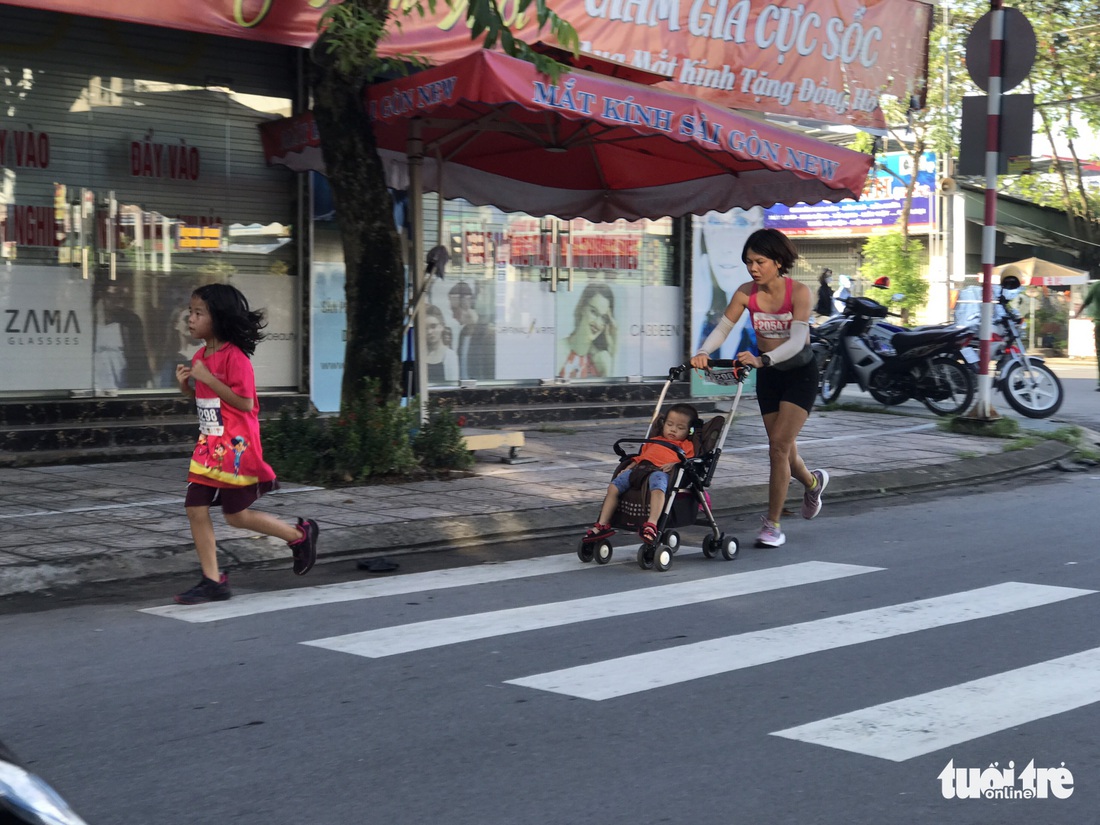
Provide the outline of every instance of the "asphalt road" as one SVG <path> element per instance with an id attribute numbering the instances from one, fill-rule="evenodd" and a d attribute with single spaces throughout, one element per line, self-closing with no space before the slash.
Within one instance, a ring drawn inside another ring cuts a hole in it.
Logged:
<path id="1" fill-rule="evenodd" d="M 64 594 L 47 610 L 9 599 L 0 618 L 0 737 L 54 783 L 91 825 L 165 825 L 232 822 L 247 825 L 602 823 L 783 823 L 944 825 L 1090 822 L 1096 817 L 1100 759 L 1094 736 L 1100 720 L 1100 565 L 1095 556 L 1095 513 L 1100 473 L 1047 473 L 973 490 L 833 504 L 779 551 L 747 549 L 732 563 L 691 552 L 692 531 L 668 573 L 639 570 L 625 545 L 608 566 L 584 565 L 560 541 L 403 558 L 399 574 L 373 578 L 336 564 L 289 592 L 285 575 L 255 570 L 235 580 L 236 598 L 210 608 L 164 609 L 164 591 L 179 582 L 152 582 Z M 1013 790 L 1031 761 L 1036 768 L 1065 768 L 1072 776 L 1073 794 L 1064 799 L 945 799 L 944 769 L 1013 768 Z M 747 519 L 726 528 L 748 540 L 753 526 Z"/>
<path id="2" fill-rule="evenodd" d="M 1052 362 L 1052 367 L 1062 383 L 1065 393 L 1065 399 L 1061 408 L 1053 418 L 1078 424 L 1100 430 L 1100 395 L 1097 391 L 1097 369 L 1095 365 L 1069 362 Z"/>

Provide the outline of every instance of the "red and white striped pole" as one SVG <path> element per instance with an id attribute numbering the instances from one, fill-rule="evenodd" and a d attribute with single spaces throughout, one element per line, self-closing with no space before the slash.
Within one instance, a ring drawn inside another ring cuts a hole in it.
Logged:
<path id="1" fill-rule="evenodd" d="M 995 261 L 997 212 L 997 175 L 999 164 L 1003 53 L 1004 29 L 1005 31 L 1003 0 L 991 0 L 990 68 L 987 101 L 987 124 L 985 170 L 986 182 L 982 242 L 983 291 L 980 321 L 980 368 L 977 406 L 974 417 L 988 420 L 994 417 L 992 406 L 992 378 L 989 365 L 992 347 L 993 288 L 992 280 Z"/>

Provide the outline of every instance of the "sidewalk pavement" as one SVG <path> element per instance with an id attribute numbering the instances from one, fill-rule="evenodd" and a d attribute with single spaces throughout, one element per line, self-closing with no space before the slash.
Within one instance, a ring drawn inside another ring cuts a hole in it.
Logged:
<path id="1" fill-rule="evenodd" d="M 649 418 L 514 427 L 526 433 L 521 456 L 535 459 L 533 463 L 505 464 L 508 451 L 478 453 L 473 474 L 449 479 L 325 489 L 289 484 L 254 505 L 290 520 L 299 515 L 315 518 L 321 526 L 319 564 L 352 564 L 352 559 L 498 543 L 528 537 L 561 535 L 563 550 L 574 550 L 583 529 L 594 521 L 617 458 L 611 447 L 618 438 L 643 438 Z M 0 566 L 0 596 L 91 583 L 179 573 L 181 586 L 197 574 L 198 564 L 183 507 L 186 461 L 178 458 L 94 464 L 0 469 Z M 1071 452 L 1061 441 L 1045 440 L 1023 450 L 1004 452 L 1005 440 L 944 433 L 931 415 L 815 410 L 799 438 L 799 449 L 809 466 L 827 468 L 832 479 L 824 501 L 970 484 L 1022 473 L 1051 464 Z M 754 397 L 744 397 L 709 490 L 718 521 L 765 510 L 768 467 L 765 436 Z M 215 527 L 225 569 L 291 566 L 290 553 L 283 542 L 229 527 L 215 514 Z M 751 541 L 754 524 L 726 528 L 745 544 Z M 802 522 L 796 516 L 783 523 L 794 540 Z M 1058 425 L 1022 419 L 1021 426 L 1051 429 Z M 794 482 L 790 501 L 796 512 L 802 488 Z M 693 528 L 684 528 L 686 545 L 697 542 Z"/>

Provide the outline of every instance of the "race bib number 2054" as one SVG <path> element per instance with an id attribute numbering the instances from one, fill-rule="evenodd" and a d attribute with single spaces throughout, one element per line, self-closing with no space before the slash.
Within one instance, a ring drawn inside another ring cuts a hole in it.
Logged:
<path id="1" fill-rule="evenodd" d="M 222 416 L 220 398 L 196 398 L 199 421 L 200 433 L 209 436 L 221 436 L 224 432 L 224 424 Z"/>

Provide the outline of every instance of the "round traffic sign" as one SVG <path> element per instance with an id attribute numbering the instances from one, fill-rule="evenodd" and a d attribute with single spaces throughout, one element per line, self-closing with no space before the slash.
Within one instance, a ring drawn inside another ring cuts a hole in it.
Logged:
<path id="1" fill-rule="evenodd" d="M 1006 92 L 1021 83 L 1030 72 L 1036 55 L 1036 37 L 1030 22 L 1020 10 L 1013 8 L 1004 8 L 1004 38 L 1002 46 L 1003 63 L 1000 74 L 1002 79 L 1001 91 Z M 967 39 L 966 63 L 970 76 L 978 87 L 984 91 L 989 92 L 991 30 L 993 11 L 988 11 L 976 22 Z"/>

